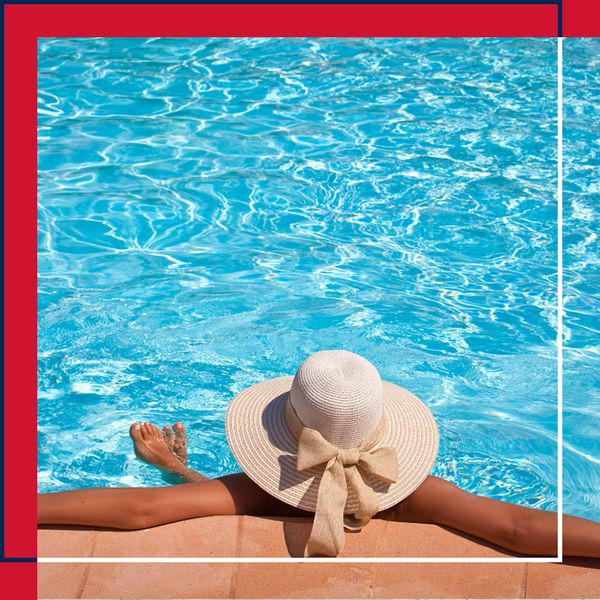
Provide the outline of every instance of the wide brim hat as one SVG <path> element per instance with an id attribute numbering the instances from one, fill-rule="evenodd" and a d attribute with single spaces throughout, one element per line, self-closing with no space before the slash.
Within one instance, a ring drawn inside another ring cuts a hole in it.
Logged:
<path id="1" fill-rule="evenodd" d="M 286 414 L 294 380 L 293 376 L 283 376 L 258 383 L 237 394 L 228 407 L 225 424 L 227 439 L 234 457 L 247 476 L 270 495 L 294 507 L 308 511 L 315 512 L 320 479 L 324 470 L 322 466 L 301 470 L 296 467 L 298 442 Z M 390 484 L 373 477 L 368 483 L 377 495 L 380 511 L 392 507 L 415 491 L 431 471 L 437 456 L 439 445 L 439 433 L 435 419 L 426 405 L 410 391 L 393 383 L 381 380 L 382 408 L 377 447 L 393 448 L 397 455 L 399 469 L 396 482 Z M 360 506 L 354 489 L 349 489 L 344 514 L 354 514 Z M 324 351 L 338 353 L 347 351 Z"/>

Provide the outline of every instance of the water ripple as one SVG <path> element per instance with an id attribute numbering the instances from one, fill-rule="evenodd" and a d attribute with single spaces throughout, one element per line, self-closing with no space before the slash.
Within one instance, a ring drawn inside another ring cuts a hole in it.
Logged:
<path id="1" fill-rule="evenodd" d="M 225 441 L 223 419 L 228 401 L 237 391 L 264 378 L 292 373 L 310 351 L 339 346 L 360 352 L 376 363 L 384 377 L 413 389 L 432 407 L 445 433 L 436 472 L 474 491 L 532 506 L 553 508 L 556 501 L 556 227 L 556 40 L 529 39 L 63 39 L 39 40 L 39 346 L 40 490 L 53 490 L 84 485 L 161 484 L 160 476 L 132 458 L 126 429 L 132 420 L 189 423 L 193 465 L 213 476 L 238 469 Z M 594 150 L 586 104 L 599 86 L 595 83 L 572 104 L 567 181 L 577 228 L 569 239 L 569 334 L 573 349 L 591 355 L 594 303 L 586 272 L 597 258 L 592 199 L 597 192 L 588 179 Z M 566 493 L 566 508 L 584 515 L 599 515 L 592 430 L 584 428 L 569 437 L 565 458 L 581 486 Z M 565 418 L 569 426 L 581 411 L 598 405 L 576 401 Z M 591 73 L 580 59 L 567 74 L 575 82 Z M 569 44 L 586 44 L 587 60 L 597 60 L 594 42 L 564 41 L 567 61 Z M 569 369 L 583 378 L 582 365 Z"/>

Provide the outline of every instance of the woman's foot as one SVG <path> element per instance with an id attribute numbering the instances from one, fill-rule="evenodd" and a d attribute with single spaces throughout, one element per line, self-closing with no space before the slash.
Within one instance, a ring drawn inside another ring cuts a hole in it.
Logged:
<path id="1" fill-rule="evenodd" d="M 168 447 L 178 458 L 184 465 L 187 465 L 188 456 L 187 451 L 187 440 L 185 428 L 181 422 L 176 422 L 172 427 L 172 429 L 168 426 L 163 427 L 163 436 Z"/>
<path id="2" fill-rule="evenodd" d="M 159 428 L 152 424 L 148 423 L 133 423 L 130 428 L 129 432 L 134 444 L 134 450 L 137 457 L 144 461 L 170 473 L 177 473 L 185 466 L 178 453 L 174 450 L 177 437 L 173 436 L 173 440 L 170 448 L 166 440 L 167 434 L 163 434 Z M 178 452 L 181 449 L 181 436 L 177 442 Z M 180 423 L 182 432 L 185 440 L 185 431 Z M 187 452 L 184 457 L 187 461 Z M 185 452 L 185 445 L 182 450 Z"/>

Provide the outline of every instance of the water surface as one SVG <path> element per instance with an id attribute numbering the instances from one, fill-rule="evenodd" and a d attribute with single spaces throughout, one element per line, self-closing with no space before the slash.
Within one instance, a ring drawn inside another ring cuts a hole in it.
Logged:
<path id="1" fill-rule="evenodd" d="M 442 441 L 434 472 L 471 491 L 528 506 L 555 509 L 557 496 L 556 231 L 556 40 L 536 39 L 107 39 L 40 39 L 39 59 L 39 489 L 46 492 L 85 486 L 164 485 L 160 473 L 134 459 L 127 431 L 131 421 L 186 422 L 190 440 L 190 464 L 211 477 L 239 470 L 224 437 L 224 413 L 231 398 L 243 388 L 269 377 L 291 374 L 305 357 L 319 349 L 345 348 L 365 355 L 386 379 L 411 389 L 427 403 L 438 420 Z M 589 394 L 580 394 L 565 416 L 570 428 L 565 453 L 569 482 L 580 482 L 565 491 L 565 510 L 598 518 L 600 499 L 591 492 L 598 465 L 597 434 L 580 418 L 598 410 Z M 590 295 L 580 277 L 570 292 L 580 321 L 578 356 L 591 361 L 592 311 L 581 298 Z M 593 145 L 593 130 L 581 127 L 581 142 L 571 144 L 573 186 L 587 186 L 577 153 Z M 573 240 L 573 278 L 593 259 L 590 247 Z M 589 370 L 572 363 L 569 391 L 590 390 Z M 568 64 L 568 39 L 565 54 L 575 96 L 586 73 L 581 58 Z M 573 215 L 587 236 L 593 221 Z"/>

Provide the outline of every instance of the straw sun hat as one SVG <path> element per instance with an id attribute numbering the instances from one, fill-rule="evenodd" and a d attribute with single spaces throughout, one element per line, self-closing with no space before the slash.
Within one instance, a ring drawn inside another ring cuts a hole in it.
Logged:
<path id="1" fill-rule="evenodd" d="M 315 352 L 301 364 L 295 375 L 267 380 L 245 389 L 232 400 L 226 415 L 226 433 L 231 450 L 242 469 L 257 485 L 276 498 L 295 507 L 315 513 L 311 534 L 304 555 L 336 556 L 341 550 L 344 542 L 344 528 L 357 530 L 366 525 L 374 514 L 391 507 L 410 495 L 428 475 L 436 459 L 439 443 L 439 434 L 433 415 L 415 395 L 400 386 L 381 380 L 376 368 L 365 358 L 343 349 Z"/>

